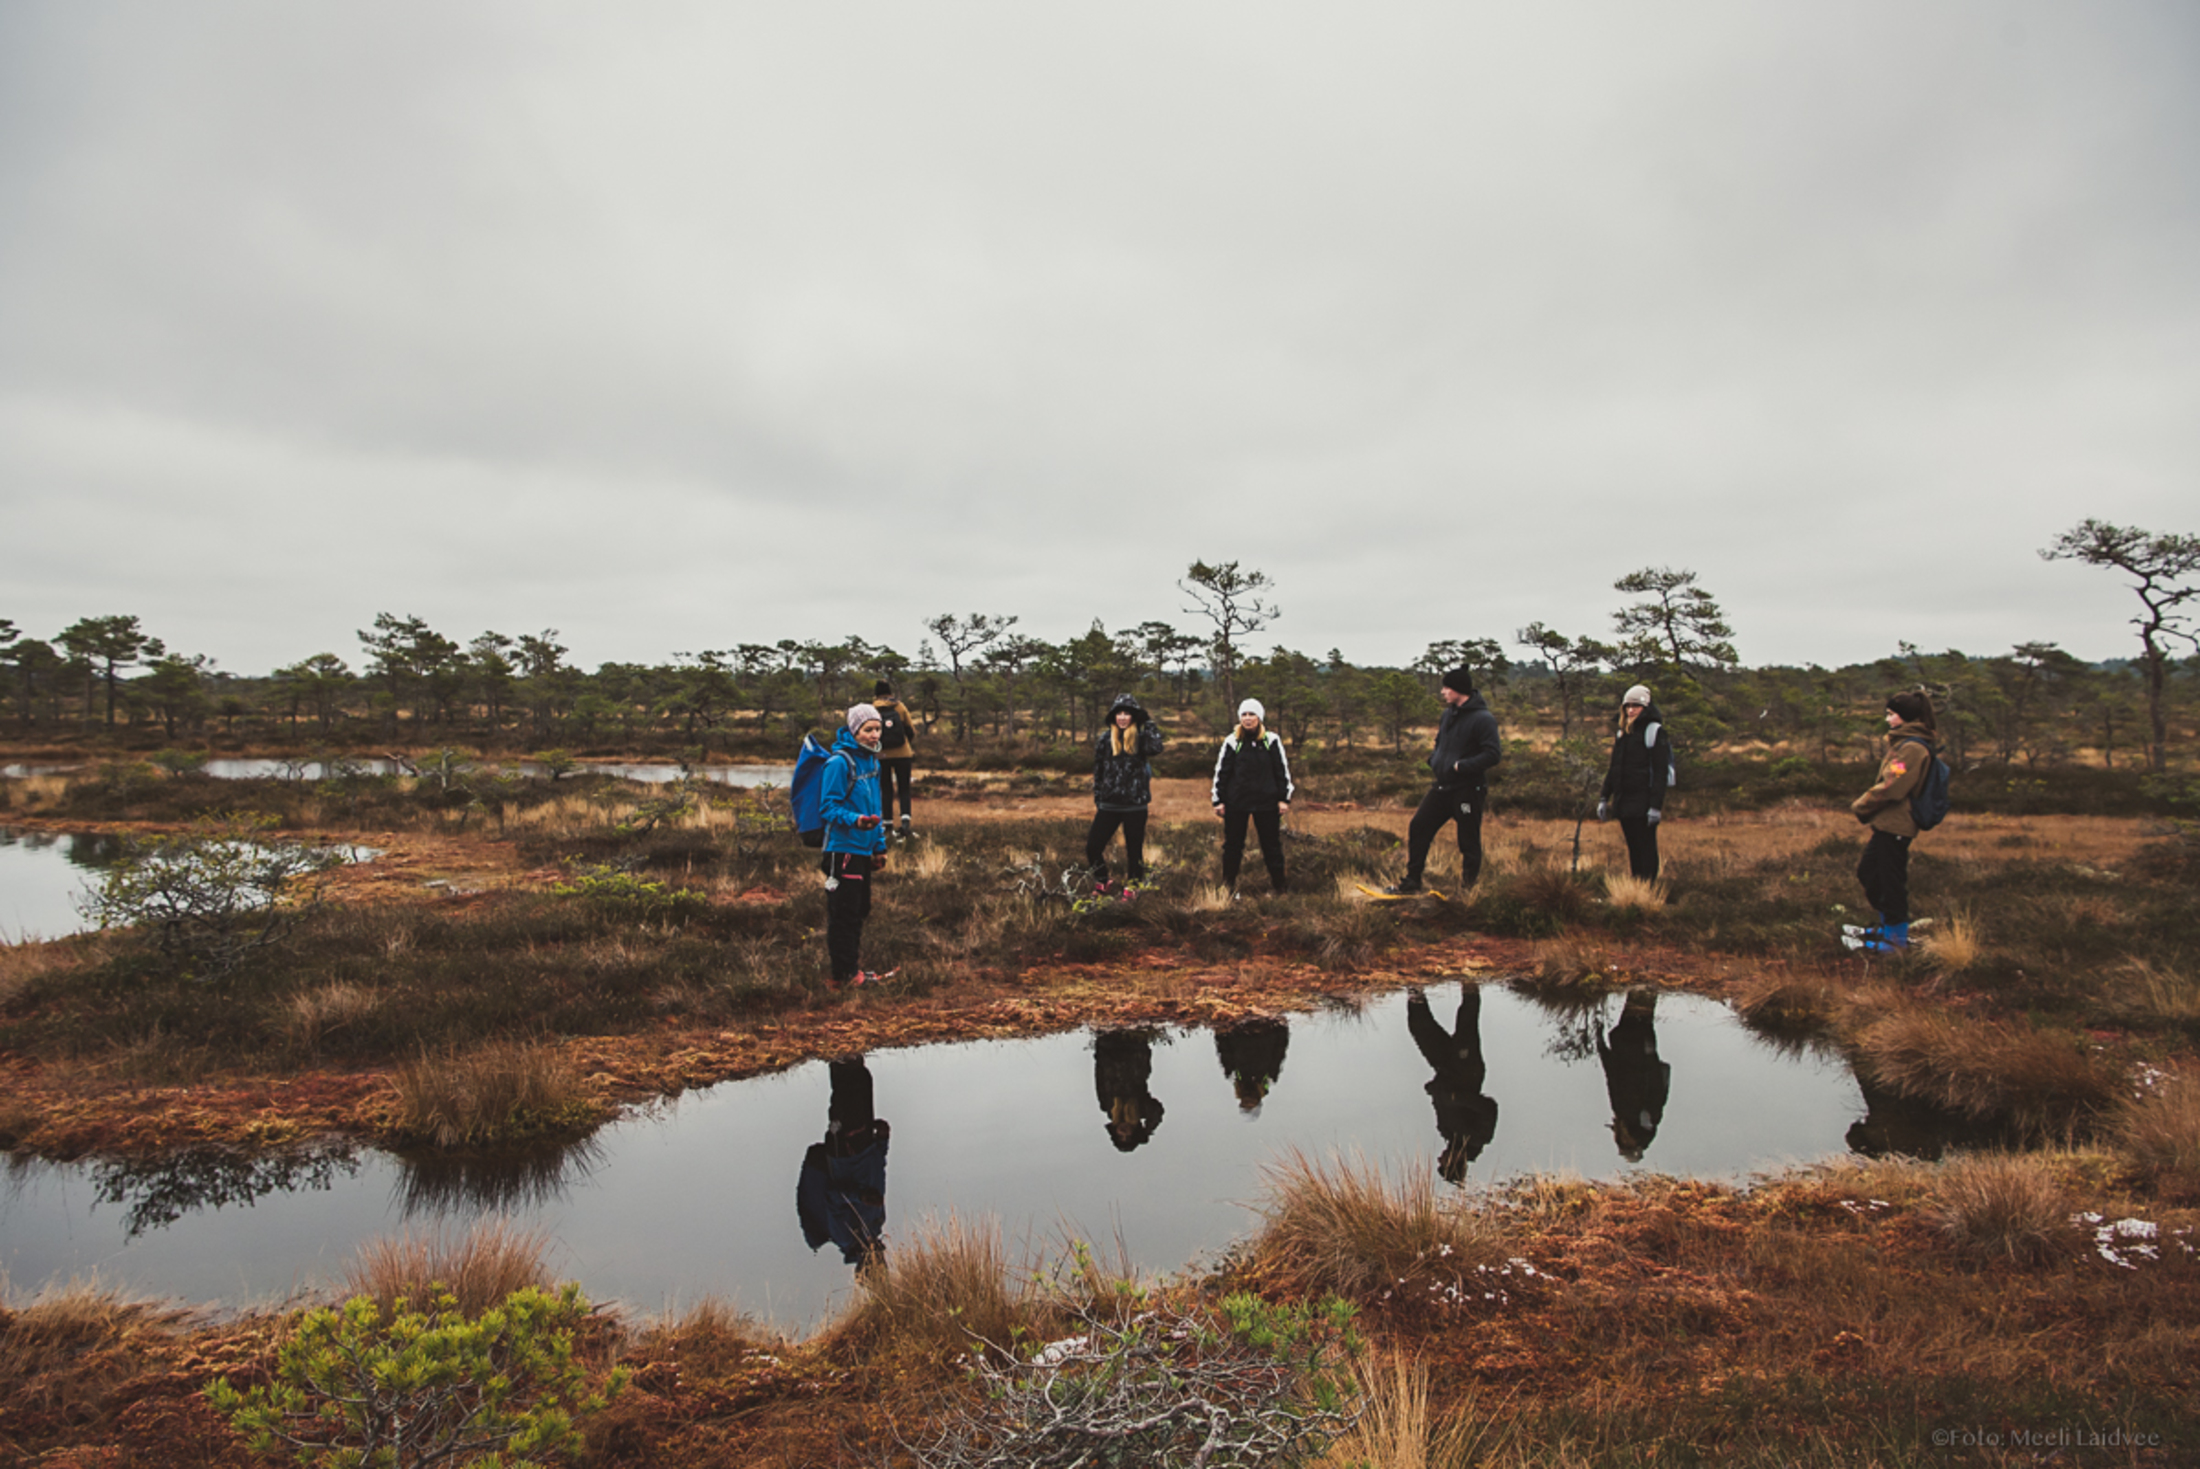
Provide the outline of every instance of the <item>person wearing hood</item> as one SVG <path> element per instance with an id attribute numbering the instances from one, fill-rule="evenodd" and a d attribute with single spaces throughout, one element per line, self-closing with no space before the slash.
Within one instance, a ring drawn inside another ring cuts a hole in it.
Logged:
<path id="1" fill-rule="evenodd" d="M 1399 883 L 1383 890 L 1389 896 L 1406 896 L 1422 892 L 1425 866 L 1430 847 L 1445 823 L 1455 821 L 1463 890 L 1477 883 L 1482 862 L 1481 825 L 1487 798 L 1487 774 L 1503 757 L 1498 721 L 1474 686 L 1469 667 L 1462 666 L 1445 673 L 1439 694 L 1446 705 L 1428 762 L 1434 781 L 1409 824 L 1407 869 Z"/>
<path id="2" fill-rule="evenodd" d="M 1156 723 L 1131 694 L 1119 695 L 1110 708 L 1107 727 L 1095 742 L 1093 792 L 1096 810 L 1086 843 L 1087 866 L 1098 886 L 1104 889 L 1109 875 L 1104 852 L 1118 828 L 1124 836 L 1127 882 L 1136 883 L 1146 879 L 1143 844 L 1151 798 L 1151 757 L 1163 748 L 1163 737 Z"/>
<path id="3" fill-rule="evenodd" d="M 826 940 L 834 987 L 867 984 L 878 977 L 861 969 L 860 951 L 862 932 L 870 910 L 872 881 L 884 867 L 888 836 L 881 814 L 878 755 L 883 725 L 876 707 L 860 703 L 850 708 L 823 770 L 819 787 L 827 897 Z"/>
<path id="4" fill-rule="evenodd" d="M 1593 1031 L 1596 1049 L 1604 1072 L 1613 1119 L 1610 1125 L 1619 1152 L 1627 1161 L 1639 1163 L 1658 1131 L 1670 1092 L 1671 1066 L 1659 1057 L 1655 1027 L 1656 991 L 1638 990 L 1626 993 L 1620 1019 L 1607 1034 L 1600 1017 Z"/>
<path id="5" fill-rule="evenodd" d="M 882 678 L 875 681 L 873 706 L 880 716 L 882 729 L 879 753 L 881 817 L 888 828 L 895 828 L 895 798 L 898 790 L 900 813 L 897 835 L 910 838 L 913 808 L 911 796 L 916 726 L 910 711 L 896 696 L 892 682 Z"/>
<path id="6" fill-rule="evenodd" d="M 1929 697 L 1921 689 L 1893 694 L 1886 703 L 1887 747 L 1874 785 L 1852 804 L 1852 813 L 1872 830 L 1856 872 L 1878 922 L 1844 939 L 1850 948 L 1874 952 L 1897 952 L 1907 949 L 1910 917 L 1908 870 L 1910 847 L 1919 830 L 1909 804 L 1938 757 L 1936 721 Z"/>
<path id="7" fill-rule="evenodd" d="M 1281 816 L 1287 814 L 1294 789 L 1282 740 L 1264 728 L 1265 708 L 1259 700 L 1250 697 L 1240 703 L 1238 726 L 1221 742 L 1211 788 L 1211 802 L 1216 816 L 1224 822 L 1223 882 L 1234 897 L 1243 855 L 1248 821 L 1256 828 L 1273 891 L 1281 894 L 1286 886 L 1281 837 Z"/>
<path id="8" fill-rule="evenodd" d="M 1671 738 L 1646 686 L 1638 684 L 1627 689 L 1597 812 L 1599 822 L 1618 817 L 1627 846 L 1631 873 L 1640 880 L 1655 881 L 1660 869 L 1657 829 L 1660 824 L 1671 765 Z"/>

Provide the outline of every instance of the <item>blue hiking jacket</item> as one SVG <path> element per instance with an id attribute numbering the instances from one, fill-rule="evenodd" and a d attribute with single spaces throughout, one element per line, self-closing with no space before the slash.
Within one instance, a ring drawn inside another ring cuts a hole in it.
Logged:
<path id="1" fill-rule="evenodd" d="M 833 741 L 833 757 L 826 762 L 820 779 L 819 798 L 825 833 L 823 848 L 824 852 L 875 856 L 887 851 L 889 837 L 883 822 L 864 830 L 855 824 L 860 816 L 878 817 L 883 814 L 878 783 L 879 765 L 877 757 L 858 743 L 852 731 L 843 728 Z"/>

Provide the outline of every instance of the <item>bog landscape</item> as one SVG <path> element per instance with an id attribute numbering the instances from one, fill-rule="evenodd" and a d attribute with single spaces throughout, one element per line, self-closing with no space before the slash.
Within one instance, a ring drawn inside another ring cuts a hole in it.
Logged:
<path id="1" fill-rule="evenodd" d="M 264 676 L 221 671 L 127 615 L 89 616 L 46 637 L 0 620 L 0 1142 L 9 1154 L 0 1214 L 0 1461 L 57 1465 L 326 1463 L 1603 1465 L 2194 1462 L 2200 1349 L 2200 678 L 2185 631 L 2200 542 L 2087 521 L 2046 549 L 2056 574 L 2136 582 L 2131 659 L 2090 664 L 2042 641 L 1982 654 L 1900 648 L 1851 668 L 1747 667 L 1714 593 L 1689 571 L 1643 567 L 1573 626 L 1435 641 L 1408 667 L 1288 649 L 1267 576 L 1239 562 L 1193 563 L 1160 619 L 1049 643 L 1003 612 L 930 616 L 914 654 L 851 636 L 574 668 L 557 632 L 459 638 L 397 613 Z M 829 984 L 820 857 L 797 837 L 787 787 L 805 734 L 830 735 L 884 681 L 915 721 L 913 819 L 875 879 L 861 986 Z M 1849 807 L 1880 772 L 1890 694 L 1931 698 L 1954 809 L 1913 846 L 1909 946 L 1875 953 L 1843 941 L 1875 920 L 1855 876 L 1866 833 Z M 1477 883 L 1439 835 L 1424 896 L 1391 901 L 1449 671 L 1466 668 L 1500 725 Z M 1289 757 L 1282 892 L 1256 863 L 1227 887 L 1211 790 L 1218 746 L 1251 696 Z M 1159 727 L 1143 881 L 1087 867 L 1096 742 L 1126 692 Z M 1624 689 L 1649 686 L 1674 741 L 1656 880 L 1633 876 L 1617 825 L 1596 819 Z M 829 1150 L 851 1127 L 882 1140 L 883 1173 L 816 1206 Z"/>

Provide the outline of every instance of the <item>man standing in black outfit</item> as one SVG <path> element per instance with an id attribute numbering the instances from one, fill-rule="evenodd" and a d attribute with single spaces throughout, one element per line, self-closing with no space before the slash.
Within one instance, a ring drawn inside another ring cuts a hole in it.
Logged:
<path id="1" fill-rule="evenodd" d="M 1389 896 L 1407 896 L 1423 892 L 1423 874 L 1430 846 L 1445 822 L 1456 821 L 1462 889 L 1471 888 L 1478 879 L 1482 860 L 1481 825 L 1487 798 L 1487 772 L 1501 762 L 1502 748 L 1498 724 L 1483 698 L 1475 691 L 1470 670 L 1464 665 L 1445 673 L 1440 693 L 1447 708 L 1439 724 L 1429 764 L 1435 780 L 1408 826 L 1408 869 L 1398 884 L 1383 890 Z"/>

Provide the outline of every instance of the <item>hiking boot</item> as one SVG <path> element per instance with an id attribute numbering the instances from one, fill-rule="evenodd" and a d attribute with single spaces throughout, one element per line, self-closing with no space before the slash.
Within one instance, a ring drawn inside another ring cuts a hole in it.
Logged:
<path id="1" fill-rule="evenodd" d="M 907 814 L 900 816 L 897 834 L 904 840 L 911 839 L 913 835 L 911 817 Z"/>
<path id="2" fill-rule="evenodd" d="M 1425 890 L 1423 883 L 1417 879 L 1405 879 L 1394 885 L 1385 887 L 1381 891 L 1384 896 L 1401 897 L 1421 895 Z"/>

